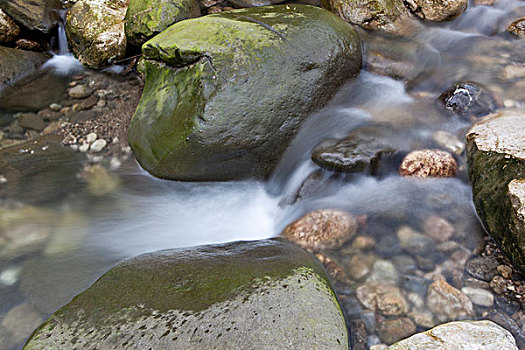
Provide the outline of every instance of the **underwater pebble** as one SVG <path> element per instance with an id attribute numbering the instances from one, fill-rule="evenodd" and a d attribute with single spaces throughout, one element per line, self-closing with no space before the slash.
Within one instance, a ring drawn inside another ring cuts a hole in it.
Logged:
<path id="1" fill-rule="evenodd" d="M 92 143 L 97 139 L 98 135 L 95 133 L 90 133 L 86 136 L 86 140 L 88 143 Z"/>
<path id="2" fill-rule="evenodd" d="M 91 151 L 95 152 L 99 152 L 103 150 L 106 147 L 107 143 L 108 142 L 103 139 L 99 139 L 95 141 L 94 141 L 90 148 Z"/>
<path id="3" fill-rule="evenodd" d="M 430 310 L 437 316 L 444 316 L 445 320 L 453 320 L 463 316 L 473 316 L 474 314 L 472 303 L 466 295 L 443 280 L 439 280 L 432 283 L 429 287 L 427 293 L 427 304 Z"/>
<path id="4" fill-rule="evenodd" d="M 472 302 L 474 304 L 486 307 L 491 307 L 494 303 L 494 295 L 490 292 L 486 290 L 478 288 L 468 287 L 463 287 L 461 290 Z"/>
<path id="5" fill-rule="evenodd" d="M 399 316 L 406 315 L 409 309 L 409 306 L 400 289 L 397 287 L 391 285 L 374 282 L 368 283 L 357 288 L 356 295 L 358 299 L 364 307 L 371 310 L 375 310 L 379 313 L 385 316 Z"/>
<path id="6" fill-rule="evenodd" d="M 429 177 L 454 177 L 456 174 L 458 165 L 454 158 L 447 152 L 436 149 L 425 149 L 411 152 L 405 156 L 399 169 L 400 175 L 406 177 L 420 177 L 424 178 Z"/>

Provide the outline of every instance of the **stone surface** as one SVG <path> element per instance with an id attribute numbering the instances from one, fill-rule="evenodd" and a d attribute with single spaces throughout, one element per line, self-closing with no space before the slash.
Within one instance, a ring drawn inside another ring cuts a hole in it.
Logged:
<path id="1" fill-rule="evenodd" d="M 463 316 L 473 316 L 474 314 L 472 303 L 466 295 L 443 280 L 439 280 L 432 283 L 429 287 L 427 293 L 427 304 L 430 310 L 436 315 L 443 316 L 448 320 L 453 320 Z"/>
<path id="2" fill-rule="evenodd" d="M 516 20 L 510 24 L 507 28 L 507 31 L 512 34 L 521 38 L 525 37 L 525 18 L 521 18 L 517 20 Z"/>
<path id="3" fill-rule="evenodd" d="M 494 295 L 489 291 L 483 289 L 470 287 L 463 287 L 461 290 L 472 302 L 474 304 L 486 307 L 491 307 L 494 303 Z"/>
<path id="4" fill-rule="evenodd" d="M 403 248 L 410 253 L 419 254 L 423 254 L 428 251 L 432 244 L 432 242 L 429 238 L 407 226 L 403 226 L 398 229 L 396 234 L 402 248 Z"/>
<path id="5" fill-rule="evenodd" d="M 356 218 L 349 213 L 343 211 L 331 209 L 323 209 L 308 213 L 285 228 L 282 233 L 283 237 L 311 252 L 313 252 L 340 247 L 356 233 L 357 229 L 357 223 Z"/>
<path id="6" fill-rule="evenodd" d="M 78 0 L 67 14 L 66 31 L 69 41 L 70 47 L 81 63 L 91 68 L 101 68 L 123 57 L 126 51 L 127 42 L 124 30 L 124 19 L 128 6 L 129 0 Z"/>
<path id="7" fill-rule="evenodd" d="M 439 99 L 446 109 L 450 110 L 461 116 L 472 116 L 479 117 L 487 115 L 494 112 L 497 109 L 498 105 L 495 99 L 489 91 L 479 84 L 471 82 L 462 82 L 457 84 L 440 95 Z"/>
<path id="8" fill-rule="evenodd" d="M 60 18 L 57 10 L 61 9 L 62 7 L 60 0 L 33 0 L 29 1 L 25 0 L 0 0 L 0 7 L 19 23 L 32 30 L 38 30 L 45 33 L 50 33 L 52 29 L 56 26 Z"/>
<path id="9" fill-rule="evenodd" d="M 370 254 L 365 255 L 361 254 L 356 254 L 349 259 L 346 264 L 346 269 L 350 278 L 354 280 L 359 280 L 366 276 L 370 271 L 376 258 Z"/>
<path id="10" fill-rule="evenodd" d="M 8 15 L 0 8 L 0 43 L 8 43 L 12 41 L 19 35 L 20 31 L 19 26 L 14 22 L 12 18 Z"/>
<path id="11" fill-rule="evenodd" d="M 379 282 L 370 282 L 357 288 L 356 295 L 358 299 L 364 307 L 377 312 L 385 316 L 399 316 L 406 315 L 409 309 L 409 305 L 398 287 L 397 287 Z"/>
<path id="12" fill-rule="evenodd" d="M 474 125 L 467 134 L 467 150 L 468 172 L 473 191 L 473 199 L 478 214 L 488 232 L 511 261 L 515 267 L 525 273 L 525 181 L 525 137 L 525 112 L 519 111 L 506 110 L 490 116 Z"/>
<path id="13" fill-rule="evenodd" d="M 348 340 L 345 322 L 334 293 L 322 268 L 313 257 L 301 249 L 280 241 L 267 240 L 251 242 L 241 242 L 188 249 L 162 251 L 141 256 L 124 262 L 110 270 L 91 287 L 53 315 L 31 336 L 23 349 L 82 348 L 86 346 L 111 349 L 124 346 L 139 348 L 226 348 L 251 348 L 308 349 L 313 348 L 348 349 Z"/>
<path id="14" fill-rule="evenodd" d="M 22 78 L 37 70 L 47 59 L 45 55 L 38 53 L 28 52 L 0 46 L 0 98 L 2 94 L 2 90 L 7 86 L 11 85 Z M 4 107 L 1 104 L 0 108 Z"/>
<path id="15" fill-rule="evenodd" d="M 378 329 L 378 333 L 381 340 L 387 345 L 392 344 L 400 340 L 408 337 L 416 333 L 416 326 L 411 319 L 406 317 L 401 318 L 393 319 L 386 320 L 380 323 Z"/>
<path id="16" fill-rule="evenodd" d="M 346 21 L 361 26 L 366 29 L 383 31 L 389 33 L 402 33 L 414 25 L 412 21 L 410 13 L 401 0 L 376 0 L 365 2 L 350 0 L 321 0 L 322 7 L 337 14 Z"/>
<path id="17" fill-rule="evenodd" d="M 447 152 L 436 149 L 426 149 L 411 152 L 405 156 L 399 170 L 401 176 L 430 177 L 455 177 L 457 170 L 457 163 L 453 157 Z"/>
<path id="18" fill-rule="evenodd" d="M 510 332 L 490 321 L 464 321 L 462 322 L 452 322 L 440 325 L 426 332 L 416 334 L 409 338 L 392 345 L 386 349 L 391 350 L 442 350 L 451 349 L 464 350 L 477 349 L 496 350 L 500 349 L 517 350 L 516 344 Z"/>
<path id="19" fill-rule="evenodd" d="M 147 41 L 173 24 L 180 21 L 191 18 L 199 17 L 201 14 L 199 1 L 195 0 L 162 0 L 158 1 L 148 0 L 130 0 L 129 6 L 126 13 L 125 20 L 125 31 L 128 42 L 139 47 Z"/>
<path id="20" fill-rule="evenodd" d="M 423 224 L 423 228 L 425 235 L 431 238 L 436 242 L 441 243 L 448 241 L 453 237 L 455 230 L 453 225 L 445 219 L 437 216 L 431 215 L 426 218 Z"/>
<path id="21" fill-rule="evenodd" d="M 23 113 L 18 116 L 18 121 L 20 126 L 27 129 L 30 129 L 38 131 L 42 131 L 45 127 L 46 125 L 42 117 L 34 113 Z"/>
<path id="22" fill-rule="evenodd" d="M 286 0 L 231 0 L 231 3 L 237 8 L 243 8 L 259 6 L 265 6 L 278 4 L 283 2 Z"/>
<path id="23" fill-rule="evenodd" d="M 422 19 L 432 21 L 445 21 L 453 19 L 457 17 L 463 13 L 467 7 L 469 1 L 465 0 L 450 0 L 446 1 L 440 0 L 405 0 L 408 7 L 414 14 Z"/>
<path id="24" fill-rule="evenodd" d="M 146 43 L 143 47 L 146 81 L 143 94 L 128 131 L 128 140 L 140 164 L 156 177 L 180 180 L 221 180 L 252 177 L 265 177 L 269 175 L 300 125 L 310 113 L 325 105 L 342 83 L 357 73 L 361 66 L 360 40 L 356 31 L 336 16 L 319 8 L 302 5 L 283 5 L 234 10 L 176 23 Z"/>
<path id="25" fill-rule="evenodd" d="M 376 174 L 380 165 L 381 159 L 394 153 L 394 148 L 388 143 L 388 137 L 391 133 L 391 128 L 375 127 L 362 127 L 353 131 L 343 139 L 323 142 L 313 150 L 312 159 L 315 163 L 324 168 L 344 172 L 364 172 L 372 174 Z"/>
<path id="26" fill-rule="evenodd" d="M 82 84 L 83 85 L 77 85 L 69 89 L 68 93 L 71 98 L 76 99 L 83 99 L 89 96 L 93 93 L 93 89 L 86 85 Z"/>
<path id="27" fill-rule="evenodd" d="M 497 260 L 493 257 L 478 257 L 468 261 L 466 267 L 467 272 L 472 276 L 480 280 L 488 282 L 497 274 L 497 268 L 498 264 Z"/>

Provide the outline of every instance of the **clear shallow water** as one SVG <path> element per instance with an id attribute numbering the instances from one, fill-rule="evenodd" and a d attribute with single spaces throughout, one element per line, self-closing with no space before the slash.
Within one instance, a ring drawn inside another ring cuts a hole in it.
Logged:
<path id="1" fill-rule="evenodd" d="M 410 65 L 412 77 L 397 80 L 372 73 L 370 67 L 344 86 L 325 109 L 311 116 L 298 133 L 271 178 L 266 182 L 249 181 L 222 183 L 180 183 L 154 179 L 131 161 L 109 175 L 115 184 L 102 191 L 85 179 L 63 185 L 71 187 L 67 196 L 47 202 L 45 195 L 56 192 L 56 188 L 46 189 L 29 212 L 23 212 L 24 205 L 15 200 L 0 209 L 0 237 L 7 236 L 16 227 L 18 242 L 0 251 L 0 346 L 18 348 L 23 340 L 4 337 L 9 311 L 17 305 L 28 305 L 33 322 L 37 324 L 67 302 L 120 260 L 156 250 L 240 240 L 262 239 L 277 236 L 285 226 L 308 211 L 325 208 L 341 208 L 358 215 L 366 215 L 368 221 L 357 233 L 373 237 L 377 243 L 372 253 L 391 262 L 408 253 L 396 242 L 396 232 L 403 224 L 420 229 L 427 216 L 436 215 L 447 219 L 457 231 L 453 240 L 473 252 L 484 240 L 472 206 L 470 189 L 465 180 L 464 155 L 456 155 L 460 168 L 459 177 L 452 179 L 413 180 L 398 177 L 395 167 L 386 168 L 379 177 L 337 174 L 320 170 L 310 159 L 312 149 L 325 139 L 343 137 L 357 127 L 379 123 L 391 127 L 393 141 L 401 152 L 437 146 L 431 135 L 438 130 L 446 131 L 461 139 L 472 121 L 450 115 L 437 108 L 435 100 L 444 90 L 459 81 L 472 80 L 481 83 L 494 93 L 502 104 L 522 106 L 525 98 L 517 77 L 509 73 L 509 67 L 519 67 L 523 64 L 525 48 L 523 41 L 511 40 L 502 31 L 502 23 L 523 3 L 504 0 L 492 8 L 484 6 L 472 7 L 460 18 L 450 23 L 430 26 L 410 39 L 388 39 L 364 33 L 366 55 L 379 53 Z M 313 173 L 320 174 L 314 189 L 295 203 L 295 196 L 302 183 Z M 61 69 L 74 62 L 64 55 L 53 58 L 47 65 Z M 353 252 L 337 251 L 333 255 L 342 261 L 349 259 Z M 447 257 L 436 253 L 431 263 L 440 264 Z M 35 327 L 26 326 L 21 332 L 27 337 Z M 342 285 L 338 291 L 350 288 Z"/>

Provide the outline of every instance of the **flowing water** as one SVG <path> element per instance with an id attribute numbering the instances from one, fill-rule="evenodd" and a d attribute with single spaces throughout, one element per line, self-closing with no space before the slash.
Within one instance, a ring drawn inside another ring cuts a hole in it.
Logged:
<path id="1" fill-rule="evenodd" d="M 219 183 L 181 183 L 153 178 L 132 161 L 111 172 L 109 181 L 114 183 L 108 191 L 94 191 L 89 182 L 60 179 L 60 173 L 53 173 L 52 185 L 32 195 L 30 207 L 16 200 L 7 201 L 1 213 L 0 239 L 5 239 L 14 230 L 23 241 L 11 240 L 0 249 L 0 348 L 19 348 L 38 323 L 87 287 L 118 261 L 144 253 L 164 249 L 240 240 L 254 240 L 277 236 L 285 226 L 308 211 L 325 208 L 340 208 L 366 218 L 366 224 L 361 225 L 358 235 L 372 238 L 375 244 L 367 253 L 395 268 L 399 276 L 417 269 L 420 278 L 430 279 L 435 267 L 443 265 L 448 258 L 446 253 L 436 249 L 425 255 L 427 267 L 397 241 L 396 231 L 404 225 L 420 230 L 428 216 L 439 216 L 452 224 L 455 230 L 454 241 L 473 256 L 484 243 L 484 233 L 478 222 L 471 200 L 470 188 L 466 180 L 464 153 L 455 155 L 461 170 L 456 178 L 416 180 L 399 177 L 396 166 L 385 166 L 377 176 L 362 174 L 336 174 L 319 168 L 310 159 L 312 150 L 321 142 L 330 138 L 341 138 L 360 126 L 382 124 L 391 128 L 392 140 L 401 154 L 416 149 L 442 147 L 433 137 L 436 131 L 445 131 L 462 140 L 472 121 L 450 114 L 437 106 L 436 100 L 441 93 L 461 81 L 474 81 L 492 92 L 500 105 L 519 107 L 525 105 L 525 42 L 512 38 L 504 32 L 505 24 L 525 12 L 522 1 L 501 0 L 492 7 L 472 6 L 460 18 L 446 24 L 428 25 L 409 39 L 385 38 L 376 34 L 362 33 L 367 57 L 377 56 L 399 63 L 400 76 L 398 80 L 377 74 L 384 68 L 367 58 L 365 68 L 358 77 L 344 85 L 326 108 L 310 117 L 291 144 L 268 182 L 246 181 Z M 350 283 L 335 283 L 348 317 L 364 319 L 368 323 L 369 345 L 379 341 L 365 313 L 355 300 L 355 287 L 360 284 L 354 281 Z M 79 70 L 79 65 L 65 49 L 65 43 L 59 39 L 60 52 L 45 65 L 61 76 Z M 519 306 L 501 301 L 492 307 L 476 307 L 476 318 L 493 309 L 503 310 L 508 315 L 514 314 Z M 349 246 L 331 254 L 333 258 L 343 262 L 360 253 Z M 21 326 L 14 333 L 12 319 L 17 311 L 25 315 Z M 305 182 L 314 178 L 312 186 L 297 196 L 298 191 Z M 455 278 L 453 271 L 440 270 L 450 282 Z M 374 264 L 371 274 L 381 274 Z M 66 190 L 66 195 L 54 196 L 58 192 Z"/>

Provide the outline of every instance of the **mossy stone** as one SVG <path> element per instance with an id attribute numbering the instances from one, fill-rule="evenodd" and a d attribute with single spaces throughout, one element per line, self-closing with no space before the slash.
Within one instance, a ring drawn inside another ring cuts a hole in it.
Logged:
<path id="1" fill-rule="evenodd" d="M 199 1 L 195 0 L 131 0 L 125 18 L 125 31 L 128 42 L 136 46 L 140 46 L 148 40 L 173 24 L 186 19 L 199 17 L 201 14 Z"/>
<path id="2" fill-rule="evenodd" d="M 268 176 L 299 127 L 309 114 L 323 107 L 342 84 L 357 73 L 361 66 L 361 48 L 358 34 L 353 28 L 333 14 L 318 8 L 304 5 L 281 5 L 230 11 L 176 23 L 143 45 L 146 80 L 143 95 L 128 130 L 128 140 L 140 164 L 148 171 L 158 177 L 179 180 L 209 181 Z"/>
<path id="3" fill-rule="evenodd" d="M 161 251 L 140 256 L 124 262 L 113 268 L 100 278 L 95 284 L 57 312 L 36 331 L 26 344 L 25 349 L 68 349 L 74 347 L 93 346 L 102 349 L 122 347 L 133 348 L 216 349 L 251 348 L 307 349 L 313 348 L 348 349 L 346 326 L 334 293 L 322 268 L 312 256 L 291 244 L 276 240 L 242 242 L 185 249 Z"/>

